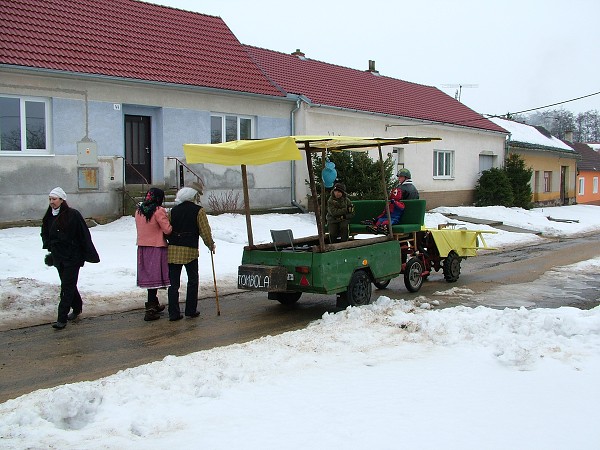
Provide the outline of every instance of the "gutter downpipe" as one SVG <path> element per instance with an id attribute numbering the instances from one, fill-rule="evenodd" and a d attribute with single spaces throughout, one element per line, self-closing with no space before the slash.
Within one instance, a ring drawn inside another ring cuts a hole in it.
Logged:
<path id="1" fill-rule="evenodd" d="M 291 192 L 291 205 L 298 208 L 302 213 L 306 213 L 307 209 L 298 203 L 296 197 L 296 171 L 295 162 L 293 159 L 290 163 L 290 168 L 291 184 L 290 188 Z M 292 136 L 296 134 L 295 125 L 295 113 L 300 109 L 301 99 L 299 96 L 296 101 L 296 106 L 291 110 L 290 115 L 290 120 L 291 134 Z"/>

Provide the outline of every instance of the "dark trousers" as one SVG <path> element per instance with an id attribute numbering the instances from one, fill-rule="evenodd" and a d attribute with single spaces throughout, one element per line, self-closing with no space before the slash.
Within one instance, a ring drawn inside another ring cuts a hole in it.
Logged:
<path id="1" fill-rule="evenodd" d="M 328 223 L 328 228 L 330 240 L 330 243 L 343 242 L 347 241 L 349 237 L 349 220 L 344 220 L 340 222 L 336 222 Z"/>
<path id="2" fill-rule="evenodd" d="M 186 295 L 185 316 L 192 316 L 197 310 L 199 282 L 198 265 L 198 259 L 195 259 L 186 264 L 168 264 L 170 281 L 171 283 L 168 289 L 168 312 L 170 318 L 176 318 L 180 316 L 179 296 L 180 280 L 182 267 L 185 266 L 188 279 L 187 286 Z"/>
<path id="3" fill-rule="evenodd" d="M 60 299 L 58 307 L 58 312 L 57 321 L 59 322 L 66 323 L 68 314 L 72 308 L 74 313 L 78 314 L 82 312 L 82 299 L 77 288 L 78 277 L 80 268 L 79 266 L 67 266 L 59 265 L 57 268 L 61 284 Z"/>
<path id="4" fill-rule="evenodd" d="M 158 289 L 156 288 L 150 288 L 152 289 L 147 289 L 147 299 L 148 303 L 155 303 L 159 301 L 158 298 L 158 294 L 157 296 Z"/>

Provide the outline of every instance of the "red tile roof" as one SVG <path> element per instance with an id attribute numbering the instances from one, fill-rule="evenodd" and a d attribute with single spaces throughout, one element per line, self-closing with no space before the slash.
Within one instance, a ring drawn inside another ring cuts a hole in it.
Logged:
<path id="1" fill-rule="evenodd" d="M 250 58 L 244 48 L 221 18 L 132 0 L 0 0 L 0 64 L 37 68 L 214 88 L 277 96 L 286 95 L 269 81 Z"/>
<path id="2" fill-rule="evenodd" d="M 573 148 L 582 158 L 577 162 L 577 166 L 579 170 L 595 171 L 600 171 L 600 154 L 584 143 L 574 143 L 563 139 L 562 141 Z"/>
<path id="3" fill-rule="evenodd" d="M 310 59 L 245 45 L 252 58 L 262 67 L 267 75 L 289 93 L 305 95 L 312 103 L 324 105 L 436 122 L 453 124 L 506 133 L 504 129 L 495 124 L 435 87 L 422 85 L 375 74 L 367 71 L 361 71 Z"/>

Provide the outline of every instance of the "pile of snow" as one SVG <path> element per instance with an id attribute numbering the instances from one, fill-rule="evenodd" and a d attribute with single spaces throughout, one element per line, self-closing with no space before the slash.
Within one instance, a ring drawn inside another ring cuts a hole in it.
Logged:
<path id="1" fill-rule="evenodd" d="M 372 305 L 326 315 L 305 329 L 179 357 L 169 356 L 162 361 L 128 369 L 103 379 L 37 391 L 0 405 L 2 448 L 145 448 L 275 449 L 340 448 L 504 449 L 509 448 L 595 449 L 600 441 L 600 430 L 593 424 L 600 395 L 600 309 L 586 311 L 570 308 L 547 310 L 471 308 L 461 307 L 431 310 L 416 307 L 414 303 L 381 297 Z"/>

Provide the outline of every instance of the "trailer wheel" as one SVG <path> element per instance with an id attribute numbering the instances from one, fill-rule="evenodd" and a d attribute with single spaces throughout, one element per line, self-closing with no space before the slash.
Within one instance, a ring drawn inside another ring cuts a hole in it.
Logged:
<path id="1" fill-rule="evenodd" d="M 279 302 L 283 305 L 292 305 L 296 303 L 300 298 L 303 292 L 271 292 L 267 295 L 269 299 L 277 300 Z"/>
<path id="2" fill-rule="evenodd" d="M 424 270 L 422 261 L 416 257 L 412 257 L 406 264 L 404 272 L 404 281 L 405 285 L 409 292 L 417 292 L 421 288 L 423 281 L 422 274 Z"/>
<path id="3" fill-rule="evenodd" d="M 460 269 L 461 259 L 455 251 L 451 251 L 448 255 L 443 262 L 443 271 L 444 277 L 447 282 L 455 282 L 459 279 L 460 273 Z"/>
<path id="4" fill-rule="evenodd" d="M 384 289 L 388 286 L 391 281 L 391 279 L 388 280 L 378 281 L 377 280 L 373 281 L 373 283 L 377 289 Z"/>
<path id="5" fill-rule="evenodd" d="M 350 306 L 360 306 L 370 304 L 372 290 L 371 286 L 371 282 L 366 272 L 362 270 L 354 272 L 349 283 L 347 293 L 347 300 Z"/>

